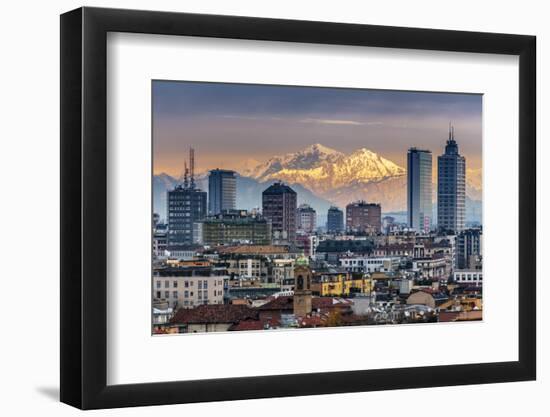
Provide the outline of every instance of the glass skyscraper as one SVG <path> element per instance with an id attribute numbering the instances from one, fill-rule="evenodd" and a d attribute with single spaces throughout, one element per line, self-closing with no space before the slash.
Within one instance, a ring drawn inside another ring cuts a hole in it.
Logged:
<path id="1" fill-rule="evenodd" d="M 432 223 L 432 156 L 431 151 L 414 148 L 410 148 L 407 155 L 407 209 L 408 223 L 409 227 L 419 232 L 427 232 L 431 229 Z"/>
<path id="2" fill-rule="evenodd" d="M 444 154 L 438 157 L 438 200 L 437 204 L 438 212 L 438 227 L 443 230 L 450 231 L 457 233 L 463 230 L 465 226 L 465 185 L 466 165 L 465 158 L 459 154 L 458 146 L 454 136 L 454 128 L 450 128 Z"/>
<path id="3" fill-rule="evenodd" d="M 208 191 L 209 205 L 209 214 L 214 215 L 222 213 L 223 211 L 236 209 L 236 171 L 217 169 L 209 171 L 209 187 Z"/>

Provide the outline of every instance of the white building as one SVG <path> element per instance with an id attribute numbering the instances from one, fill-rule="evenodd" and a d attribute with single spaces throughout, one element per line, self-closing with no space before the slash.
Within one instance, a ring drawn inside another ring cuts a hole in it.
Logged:
<path id="1" fill-rule="evenodd" d="M 398 269 L 400 262 L 400 257 L 377 257 L 355 256 L 348 256 L 340 259 L 340 265 L 349 272 L 361 272 L 365 273 L 382 272 L 392 272 Z"/>
<path id="2" fill-rule="evenodd" d="M 460 284 L 466 284 L 478 286 L 481 286 L 483 282 L 483 272 L 480 270 L 456 270 L 453 275 L 454 281 Z"/>

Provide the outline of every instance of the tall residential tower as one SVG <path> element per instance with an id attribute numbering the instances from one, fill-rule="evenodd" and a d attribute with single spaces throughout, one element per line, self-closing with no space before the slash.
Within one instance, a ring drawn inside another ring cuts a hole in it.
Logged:
<path id="1" fill-rule="evenodd" d="M 409 227 L 419 232 L 430 232 L 432 221 L 432 155 L 430 150 L 421 150 L 413 147 L 409 149 L 407 156 L 407 219 Z"/>
<path id="2" fill-rule="evenodd" d="M 280 182 L 276 182 L 262 192 L 262 214 L 264 218 L 270 221 L 272 226 L 273 240 L 273 244 L 294 244 L 296 239 L 297 219 L 297 193 L 287 185 Z"/>
<path id="3" fill-rule="evenodd" d="M 466 163 L 465 158 L 459 154 L 458 146 L 454 136 L 454 127 L 449 127 L 449 137 L 446 144 L 444 154 L 438 157 L 438 194 L 437 198 L 438 212 L 438 227 L 443 230 L 450 231 L 457 233 L 463 230 L 465 226 L 465 201 L 466 197 L 465 192 Z"/>

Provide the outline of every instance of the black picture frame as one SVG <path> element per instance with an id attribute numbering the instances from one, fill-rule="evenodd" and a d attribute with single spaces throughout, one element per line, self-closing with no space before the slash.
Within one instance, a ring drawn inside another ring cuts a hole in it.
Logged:
<path id="1" fill-rule="evenodd" d="M 536 376 L 536 162 L 536 38 L 531 36 L 304 21 L 147 11 L 93 8 L 84 7 L 61 15 L 61 351 L 61 401 L 79 408 L 88 409 L 292 396 L 534 380 Z M 519 274 L 519 361 L 506 362 L 300 374 L 107 386 L 107 273 L 107 124 L 106 95 L 107 91 L 106 50 L 108 32 L 120 32 L 345 45 L 517 55 L 519 59 Z"/>

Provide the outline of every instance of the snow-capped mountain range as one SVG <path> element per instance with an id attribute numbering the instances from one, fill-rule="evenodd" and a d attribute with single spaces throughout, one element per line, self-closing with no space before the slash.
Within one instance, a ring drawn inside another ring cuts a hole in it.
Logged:
<path id="1" fill-rule="evenodd" d="M 325 213 L 328 206 L 332 204 L 344 208 L 349 202 L 361 199 L 370 202 L 380 203 L 384 212 L 397 212 L 406 210 L 406 170 L 402 167 L 370 150 L 362 148 L 348 154 L 343 153 L 320 144 L 315 144 L 297 152 L 273 157 L 263 163 L 249 164 L 239 172 L 237 202 L 240 208 L 256 207 L 261 204 L 261 191 L 274 181 L 279 180 L 295 187 L 302 202 L 309 202 L 319 213 Z M 467 195 L 470 202 L 481 199 L 481 170 L 467 170 Z M 155 177 L 155 185 L 162 189 L 177 180 L 164 174 Z M 197 177 L 198 183 L 207 189 L 207 179 L 205 173 Z"/>
<path id="2" fill-rule="evenodd" d="M 262 164 L 251 170 L 242 173 L 242 175 L 250 177 L 262 182 L 277 180 L 281 180 L 290 184 L 299 183 L 317 194 L 334 193 L 338 189 L 355 184 L 367 184 L 405 175 L 405 170 L 394 163 L 365 148 L 359 149 L 348 155 L 319 144 L 314 144 L 299 152 L 271 158 L 266 163 Z"/>

